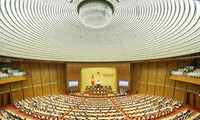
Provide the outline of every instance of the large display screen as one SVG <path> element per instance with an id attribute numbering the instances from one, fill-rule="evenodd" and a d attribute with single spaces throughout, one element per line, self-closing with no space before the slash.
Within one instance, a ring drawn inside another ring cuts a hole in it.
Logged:
<path id="1" fill-rule="evenodd" d="M 129 80 L 119 80 L 119 86 L 121 86 L 128 87 L 129 83 Z"/>
<path id="2" fill-rule="evenodd" d="M 68 81 L 68 87 L 71 87 L 78 86 L 78 80 L 72 80 Z"/>

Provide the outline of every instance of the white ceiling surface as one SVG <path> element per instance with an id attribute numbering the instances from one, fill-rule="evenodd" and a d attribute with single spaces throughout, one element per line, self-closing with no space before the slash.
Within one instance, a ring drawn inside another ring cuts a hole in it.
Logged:
<path id="1" fill-rule="evenodd" d="M 107 27 L 97 29 L 85 27 L 81 22 L 76 11 L 77 6 L 80 1 L 76 0 L 71 3 L 67 0 L 0 0 L 1 5 L 0 14 L 0 55 L 13 57 L 44 60 L 67 61 L 83 61 L 92 62 L 115 61 L 129 61 L 170 57 L 200 52 L 200 2 L 197 0 L 120 0 L 119 3 L 114 0 L 110 0 L 115 7 L 115 11 L 111 22 Z"/>

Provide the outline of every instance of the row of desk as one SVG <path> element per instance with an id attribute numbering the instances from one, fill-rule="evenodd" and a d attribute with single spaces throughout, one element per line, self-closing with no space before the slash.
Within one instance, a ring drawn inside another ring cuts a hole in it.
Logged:
<path id="1" fill-rule="evenodd" d="M 95 95 L 106 95 L 107 96 L 109 94 L 113 94 L 113 93 L 112 89 L 98 88 L 94 88 L 90 89 L 86 89 L 84 92 L 84 94 Z"/>

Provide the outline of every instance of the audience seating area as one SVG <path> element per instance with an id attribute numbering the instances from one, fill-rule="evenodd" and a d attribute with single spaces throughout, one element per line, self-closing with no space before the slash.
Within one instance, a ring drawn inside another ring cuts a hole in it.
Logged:
<path id="1" fill-rule="evenodd" d="M 75 108 L 84 101 L 84 98 L 74 97 L 67 97 L 59 95 L 51 95 L 53 96 L 49 96 L 37 97 L 23 100 L 18 102 L 18 105 L 15 104 L 16 108 L 22 109 L 21 110 L 21 111 L 28 115 L 29 115 L 35 118 L 42 119 L 52 119 L 56 120 L 62 118 L 68 114 L 69 112 Z M 22 107 L 19 107 L 20 106 Z"/>
<path id="2" fill-rule="evenodd" d="M 186 109 L 172 116 L 161 119 L 164 120 L 200 120 L 200 113 L 198 112 L 193 112 L 195 111 L 188 109 Z"/>
<path id="3" fill-rule="evenodd" d="M 0 111 L 2 115 L 2 118 L 0 115 L 0 120 L 26 120 L 26 118 L 22 117 L 21 116 L 16 114 L 11 111 L 7 110 L 3 110 L 1 111 Z"/>
<path id="4" fill-rule="evenodd" d="M 166 118 L 164 119 L 167 120 L 185 120 L 192 116 L 192 111 L 189 109 L 187 109 L 173 116 Z"/>
<path id="5" fill-rule="evenodd" d="M 102 98 L 98 99 L 94 98 L 89 98 L 83 103 L 75 109 L 74 110 L 70 112 L 70 117 L 66 118 L 69 119 L 74 117 L 76 118 L 84 120 L 90 119 L 92 120 L 101 119 L 105 120 L 106 119 L 126 119 L 126 117 L 122 115 L 122 113 L 117 109 L 116 108 L 112 103 L 107 100 L 109 99 Z"/>
<path id="6" fill-rule="evenodd" d="M 96 119 L 105 120 L 130 120 L 128 119 L 136 120 L 159 119 L 171 113 L 176 109 L 180 108 L 183 103 L 164 97 L 157 96 L 141 95 L 138 94 L 133 96 L 124 96 L 109 98 L 111 99 L 105 98 L 89 98 L 79 97 L 60 95 L 53 95 L 37 97 L 25 99 L 21 101 L 13 101 L 14 106 L 18 109 L 23 113 L 35 119 L 52 120 L 58 120 L 62 119 L 73 120 L 98 120 Z M 189 118 L 193 120 L 197 120 L 200 116 L 199 112 L 193 115 L 191 110 L 185 109 L 185 110 L 175 115 L 165 118 L 167 120 L 184 120 Z M 0 119 L 8 119 L 23 120 L 27 118 L 25 118 L 18 115 L 9 110 L 2 110 L 1 113 Z"/>
<path id="7" fill-rule="evenodd" d="M 196 113 L 189 118 L 192 120 L 200 120 L 200 113 Z"/>
<path id="8" fill-rule="evenodd" d="M 156 96 L 140 95 L 134 95 L 136 96 L 129 97 L 125 96 L 123 97 L 119 97 L 113 98 L 111 99 L 116 106 L 117 106 L 130 118 L 134 120 L 138 120 L 143 119 L 141 120 L 150 119 L 154 119 L 168 114 L 172 112 L 176 106 L 177 108 L 181 106 L 181 104 L 180 102 L 165 98 L 165 97 Z"/>

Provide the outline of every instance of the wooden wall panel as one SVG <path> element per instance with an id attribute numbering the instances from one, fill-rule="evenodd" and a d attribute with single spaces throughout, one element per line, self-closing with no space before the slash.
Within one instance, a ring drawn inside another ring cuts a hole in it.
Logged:
<path id="1" fill-rule="evenodd" d="M 26 71 L 31 75 L 31 71 L 30 62 L 28 61 L 21 61 L 19 62 L 20 68 L 20 69 Z M 23 81 L 22 82 L 23 87 L 32 86 L 32 80 L 30 77 L 30 79 Z"/>
<path id="2" fill-rule="evenodd" d="M 51 93 L 51 88 L 50 87 L 52 86 L 48 85 L 43 85 L 42 87 L 43 91 L 43 95 L 50 95 Z"/>
<path id="3" fill-rule="evenodd" d="M 174 80 L 170 80 L 169 77 L 169 76 L 171 72 L 171 70 L 176 70 L 177 69 L 178 59 L 174 59 L 172 60 L 168 60 L 167 69 L 167 73 L 165 85 L 166 87 L 170 86 L 174 86 L 175 85 L 175 81 Z"/>
<path id="4" fill-rule="evenodd" d="M 20 70 L 23 70 L 29 73 L 31 77 L 31 78 L 27 79 L 29 80 L 22 81 L 23 94 L 24 98 L 29 98 L 34 97 L 33 86 L 32 77 L 31 70 L 31 65 L 30 61 L 19 61 Z"/>
<path id="5" fill-rule="evenodd" d="M 134 80 L 132 80 L 137 82 L 140 81 L 141 75 L 140 77 L 141 73 L 140 70 L 141 72 L 141 64 L 139 62 L 138 64 L 134 64 L 134 68 L 133 71 L 134 69 L 133 74 Z"/>
<path id="6" fill-rule="evenodd" d="M 188 95 L 188 103 L 191 105 L 195 106 L 195 95 L 190 93 Z"/>
<path id="7" fill-rule="evenodd" d="M 192 59 L 188 58 L 189 59 L 185 59 L 179 58 L 180 59 L 175 58 L 173 59 L 168 59 L 149 61 L 145 61 L 132 63 L 133 70 L 132 73 L 133 83 L 132 87 L 135 92 L 138 85 L 139 86 L 140 86 L 140 93 L 145 94 L 145 88 L 147 92 L 146 93 L 150 95 L 154 94 L 158 96 L 165 96 L 172 99 L 176 99 L 180 101 L 186 102 L 187 94 L 185 93 L 189 92 L 197 94 L 200 90 L 200 86 L 198 85 L 190 84 L 182 82 L 171 80 L 169 78 L 171 70 L 178 69 L 176 68 L 184 67 L 188 65 L 192 65 L 193 61 Z M 139 65 L 142 68 L 139 70 L 137 70 Z M 147 85 L 147 88 L 144 86 Z M 140 76 L 140 78 L 138 77 L 136 76 Z"/>
<path id="8" fill-rule="evenodd" d="M 157 75 L 156 84 L 161 84 L 161 85 L 165 84 L 166 75 L 167 61 L 163 60 L 164 61 L 159 61 L 158 64 Z"/>
<path id="9" fill-rule="evenodd" d="M 58 92 L 60 94 L 64 94 L 66 90 L 66 86 L 65 83 L 61 83 L 63 84 L 59 84 L 58 89 L 59 89 Z"/>
<path id="10" fill-rule="evenodd" d="M 48 83 L 49 83 L 49 76 L 50 76 L 48 63 L 40 63 L 40 69 L 42 81 L 43 84 Z"/>
<path id="11" fill-rule="evenodd" d="M 57 79 L 57 67 L 55 63 L 50 63 L 49 66 L 49 74 L 51 83 L 58 82 Z"/>
<path id="12" fill-rule="evenodd" d="M 31 75 L 32 79 L 37 79 L 35 80 L 39 79 L 40 79 L 40 66 L 39 62 L 31 62 Z M 35 82 L 37 81 L 33 81 Z M 39 84 L 39 83 L 38 82 L 38 84 Z"/>
<path id="13" fill-rule="evenodd" d="M 32 98 L 33 96 L 33 88 L 31 87 L 29 88 L 23 88 L 23 92 L 24 90 L 23 95 L 24 93 L 24 98 Z"/>
<path id="14" fill-rule="evenodd" d="M 11 90 L 15 89 L 22 88 L 22 86 L 21 82 L 12 82 L 14 83 L 10 83 L 11 89 Z"/>
<path id="15" fill-rule="evenodd" d="M 185 99 L 185 90 L 183 90 L 175 89 L 174 95 L 174 99 L 179 101 L 186 102 L 184 101 Z"/>
<path id="16" fill-rule="evenodd" d="M 64 74 L 65 64 L 57 64 L 57 72 L 58 82 L 65 83 L 65 79 L 62 78 L 65 78 L 65 72 Z"/>
<path id="17" fill-rule="evenodd" d="M 164 86 L 160 86 L 156 85 L 155 91 L 155 95 L 158 96 L 163 96 Z"/>
<path id="18" fill-rule="evenodd" d="M 132 93 L 135 94 L 139 92 L 139 86 L 140 82 L 139 84 L 140 80 L 140 72 L 141 74 L 140 69 L 140 63 L 136 64 L 133 64 L 133 69 L 132 78 L 133 82 L 132 89 Z"/>
<path id="19" fill-rule="evenodd" d="M 30 79 L 20 82 L 12 82 L 14 83 L 0 85 L 0 95 L 7 93 L 11 93 L 9 97 L 10 99 L 15 100 L 21 100 L 26 98 L 30 98 L 36 96 L 48 95 L 53 94 L 57 94 L 59 93 L 64 94 L 65 92 L 65 67 L 65 63 L 45 62 L 35 61 L 26 60 L 22 61 L 17 61 L 11 62 L 11 67 L 14 68 L 18 68 L 18 69 L 27 71 L 30 75 Z M 59 78 L 59 82 L 58 80 Z"/>
<path id="20" fill-rule="evenodd" d="M 165 86 L 165 89 L 164 96 L 168 98 L 173 99 L 174 93 L 174 88 L 168 87 Z"/>
<path id="21" fill-rule="evenodd" d="M 10 92 L 10 90 L 9 83 L 5 84 L 1 84 L 0 87 L 0 94 L 2 94 Z"/>
<path id="22" fill-rule="evenodd" d="M 147 85 L 142 83 L 141 82 L 140 87 L 139 94 L 146 94 L 146 91 Z"/>
<path id="23" fill-rule="evenodd" d="M 157 74 L 156 80 L 155 95 L 158 96 L 163 96 L 164 92 L 164 88 L 166 77 L 166 71 L 167 65 L 167 61 L 163 60 L 164 61 L 158 61 L 158 65 Z"/>
<path id="24" fill-rule="evenodd" d="M 11 103 L 10 98 L 10 97 L 9 93 L 3 93 L 5 94 L 1 94 L 0 97 L 0 107 L 6 106 L 7 105 Z"/>
<path id="25" fill-rule="evenodd" d="M 43 91 L 41 86 L 34 86 L 34 96 L 42 96 L 43 95 L 42 91 Z"/>
<path id="26" fill-rule="evenodd" d="M 23 94 L 22 90 L 19 89 L 19 90 L 12 91 L 12 94 L 11 92 L 13 100 L 19 101 L 20 100 L 25 99 L 23 98 Z"/>
<path id="27" fill-rule="evenodd" d="M 142 83 L 143 82 L 147 82 L 148 78 L 148 76 L 149 68 L 148 70 L 149 65 L 148 67 L 149 63 L 147 62 L 143 62 L 141 65 L 141 76 L 140 74 L 141 78 L 140 77 Z"/>
<path id="28" fill-rule="evenodd" d="M 167 98 L 173 99 L 174 95 L 175 80 L 174 82 L 174 80 L 170 80 L 169 78 L 171 71 L 172 70 L 173 70 L 177 69 L 178 59 L 172 59 L 174 60 L 169 60 L 167 61 L 167 65 L 166 70 L 167 68 L 166 73 L 165 88 L 164 92 L 164 96 L 169 97 Z"/>
<path id="29" fill-rule="evenodd" d="M 65 68 L 65 64 L 57 64 L 57 74 L 58 84 L 59 82 L 58 87 L 58 93 L 60 94 L 64 94 L 66 90 L 66 85 L 65 74 L 65 70 L 64 72 Z"/>
<path id="30" fill-rule="evenodd" d="M 39 85 L 35 85 L 33 86 L 34 96 L 42 96 L 43 95 L 43 91 L 42 86 L 40 83 Z"/>
<path id="31" fill-rule="evenodd" d="M 10 87 L 12 88 L 10 88 L 12 92 L 11 91 L 12 99 L 13 100 L 21 100 L 25 97 L 23 95 L 22 82 L 12 82 L 14 83 L 10 83 Z"/>
<path id="32" fill-rule="evenodd" d="M 117 79 L 120 80 L 130 80 L 130 63 L 128 62 L 122 62 L 120 63 L 110 64 L 110 66 L 118 68 L 117 69 Z"/>
<path id="33" fill-rule="evenodd" d="M 36 85 L 41 84 L 40 75 L 40 67 L 39 62 L 31 62 L 31 76 L 33 84 L 34 85 Z"/>
<path id="34" fill-rule="evenodd" d="M 139 90 L 139 82 L 133 82 L 132 85 L 133 83 L 132 88 L 132 94 L 137 94 Z"/>
<path id="35" fill-rule="evenodd" d="M 187 83 L 184 82 L 176 81 L 176 88 L 179 88 L 186 89 Z"/>
<path id="36" fill-rule="evenodd" d="M 157 68 L 158 66 L 157 61 L 153 61 L 149 62 L 149 72 L 148 79 L 148 83 L 155 84 L 157 76 Z"/>
<path id="37" fill-rule="evenodd" d="M 187 95 L 187 102 L 186 103 L 191 105 L 197 108 L 200 108 L 200 96 L 196 95 L 198 94 L 188 92 Z"/>
<path id="38" fill-rule="evenodd" d="M 0 97 L 0 109 L 3 105 L 1 104 L 3 104 L 2 95 L 4 94 L 1 94 Z"/>
<path id="39" fill-rule="evenodd" d="M 51 84 L 51 90 L 52 92 L 50 93 L 54 94 L 58 94 L 58 85 L 56 84 Z"/>
<path id="40" fill-rule="evenodd" d="M 79 66 L 76 65 L 76 63 L 67 63 L 67 76 L 66 74 L 67 78 L 65 79 L 70 80 L 80 80 L 80 73 L 81 65 Z"/>
<path id="41" fill-rule="evenodd" d="M 140 78 L 141 76 L 140 81 L 141 83 L 140 84 L 139 93 L 142 94 L 146 94 L 147 89 L 147 85 L 149 72 L 149 63 L 148 62 L 145 62 L 141 63 L 141 71 Z"/>
<path id="42" fill-rule="evenodd" d="M 155 95 L 155 85 L 148 84 L 147 89 L 147 94 L 150 95 Z"/>
<path id="43" fill-rule="evenodd" d="M 10 98 L 9 94 L 7 93 L 8 94 L 4 94 L 0 97 L 2 97 L 2 104 L 0 105 L 4 106 L 10 104 L 9 98 Z"/>
<path id="44" fill-rule="evenodd" d="M 200 93 L 200 86 L 199 85 L 193 84 L 188 83 L 187 90 L 189 92 L 190 92 L 196 91 L 196 95 L 199 91 Z"/>
<path id="45" fill-rule="evenodd" d="M 43 85 L 51 83 L 50 82 L 50 78 L 48 76 L 45 76 L 41 77 L 41 82 Z"/>
<path id="46" fill-rule="evenodd" d="M 179 88 L 186 89 L 187 83 L 178 81 L 176 81 L 176 87 Z"/>
<path id="47" fill-rule="evenodd" d="M 195 98 L 196 104 L 195 102 L 195 107 L 200 108 L 200 96 L 196 95 L 195 96 L 196 100 Z"/>
<path id="48" fill-rule="evenodd" d="M 5 105 L 11 104 L 10 95 L 10 93 L 3 93 L 5 94 L 0 94 L 0 107 L 7 106 Z"/>
<path id="49" fill-rule="evenodd" d="M 33 86 L 37 85 L 41 85 L 42 83 L 41 78 L 32 78 L 32 80 Z"/>

